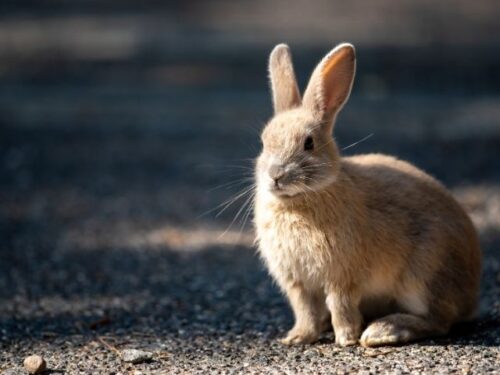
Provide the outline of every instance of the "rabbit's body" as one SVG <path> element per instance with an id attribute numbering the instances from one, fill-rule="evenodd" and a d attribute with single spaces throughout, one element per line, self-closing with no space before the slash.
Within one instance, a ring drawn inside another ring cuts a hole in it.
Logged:
<path id="1" fill-rule="evenodd" d="M 349 95 L 354 73 L 354 53 L 351 46 L 343 45 L 331 52 L 317 67 L 302 101 L 298 93 L 288 50 L 285 46 L 278 46 L 271 56 L 270 69 L 276 115 L 263 132 L 264 150 L 257 162 L 257 191 L 255 201 L 255 222 L 260 252 L 272 275 L 290 300 L 297 321 L 283 342 L 288 344 L 311 342 L 332 323 L 337 343 L 352 346 L 360 337 L 363 323 L 378 318 L 370 324 L 361 337 L 361 343 L 368 346 L 400 343 L 428 336 L 446 333 L 452 323 L 471 318 L 476 310 L 480 273 L 480 251 L 476 233 L 468 216 L 439 182 L 410 164 L 385 155 L 373 154 L 342 158 L 331 136 L 334 117 Z"/>
<path id="2" fill-rule="evenodd" d="M 317 194 L 307 195 L 291 200 L 277 200 L 265 193 L 257 193 L 255 213 L 260 251 L 272 275 L 284 291 L 292 284 L 300 284 L 312 293 L 325 297 L 329 288 L 344 290 L 358 289 L 361 312 L 366 320 L 390 313 L 405 312 L 420 315 L 431 313 L 443 320 L 443 328 L 457 321 L 470 319 L 475 311 L 478 289 L 480 254 L 476 233 L 468 217 L 439 182 L 410 164 L 385 155 L 370 154 L 344 158 L 337 182 Z M 462 279 L 475 280 L 473 284 L 463 285 Z M 318 311 L 327 310 L 326 300 Z"/>

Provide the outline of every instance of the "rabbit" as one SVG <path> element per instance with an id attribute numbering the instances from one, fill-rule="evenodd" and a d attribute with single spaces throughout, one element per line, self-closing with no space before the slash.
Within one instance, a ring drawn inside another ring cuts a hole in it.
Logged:
<path id="1" fill-rule="evenodd" d="M 333 327 L 336 344 L 342 346 L 361 344 L 366 347 L 401 344 L 429 337 L 447 334 L 453 323 L 473 319 L 477 311 L 481 264 L 481 252 L 477 234 L 470 218 L 440 182 L 414 166 L 391 156 L 376 153 L 343 158 L 332 136 L 335 119 L 350 95 L 356 70 L 355 48 L 350 44 L 339 45 L 326 55 L 315 68 L 302 98 L 297 85 L 289 48 L 284 44 L 277 45 L 270 54 L 269 67 L 274 116 L 265 126 L 261 135 L 263 148 L 255 163 L 254 224 L 258 251 L 273 278 L 287 297 L 294 313 L 295 325 L 281 341 L 286 345 L 314 343 L 322 332 Z"/>

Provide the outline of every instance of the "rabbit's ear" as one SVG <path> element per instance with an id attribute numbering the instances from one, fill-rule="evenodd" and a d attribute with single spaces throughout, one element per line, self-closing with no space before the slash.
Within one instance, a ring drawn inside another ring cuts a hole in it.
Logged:
<path id="1" fill-rule="evenodd" d="M 331 120 L 335 114 L 339 111 L 347 100 L 350 94 L 355 74 L 356 66 L 355 48 L 350 44 L 345 43 L 339 45 L 324 57 L 313 72 L 303 98 L 303 106 L 312 111 L 314 115 L 324 120 Z"/>
<path id="2" fill-rule="evenodd" d="M 273 50 L 270 55 L 269 62 L 269 70 L 270 82 L 272 93 L 274 110 L 275 114 L 291 109 L 300 105 L 301 100 L 293 67 L 290 50 L 288 46 L 284 44 L 278 44 Z"/>

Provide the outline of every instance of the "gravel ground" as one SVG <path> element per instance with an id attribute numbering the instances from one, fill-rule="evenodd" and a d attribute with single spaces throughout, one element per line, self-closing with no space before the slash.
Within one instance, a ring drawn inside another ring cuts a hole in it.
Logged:
<path id="1" fill-rule="evenodd" d="M 38 49 L 18 51 L 10 48 L 0 74 L 0 374 L 21 374 L 23 358 L 33 353 L 45 356 L 50 374 L 295 373 L 305 374 L 446 373 L 475 374 L 500 373 L 500 165 L 497 158 L 500 147 L 500 54 L 487 47 L 477 47 L 477 60 L 461 56 L 461 48 L 448 45 L 415 49 L 402 46 L 390 49 L 364 45 L 359 50 L 359 75 L 353 96 L 338 122 L 336 138 L 343 148 L 373 132 L 373 136 L 344 153 L 381 152 L 394 154 L 415 163 L 443 181 L 467 209 L 480 233 L 484 255 L 481 313 L 476 322 L 455 327 L 449 336 L 401 347 L 372 349 L 335 347 L 331 331 L 313 345 L 287 348 L 276 342 L 293 323 L 291 311 L 261 264 L 252 246 L 253 232 L 243 217 L 231 224 L 242 200 L 217 217 L 212 209 L 238 191 L 241 185 L 224 185 L 234 181 L 243 185 L 259 148 L 258 131 L 271 112 L 264 67 L 270 43 L 248 43 L 248 51 L 235 50 L 232 42 L 203 46 L 211 54 L 200 58 L 194 49 L 170 41 L 169 48 L 158 46 L 166 40 L 154 39 L 133 55 L 102 57 L 109 49 L 107 38 L 94 45 L 87 37 L 84 52 L 97 54 L 95 59 L 65 50 L 69 45 L 52 46 L 55 36 L 38 33 Z M 301 83 L 327 47 L 320 43 L 295 55 Z M 14 44 L 16 32 L 25 32 L 21 45 L 29 48 L 30 23 L 22 30 L 6 16 L 0 20 L 0 38 Z M 150 361 L 136 365 L 122 361 L 119 354 L 126 349 L 138 349 L 153 353 Z M 96 28 L 122 27 L 107 16 L 91 25 Z M 145 14 L 140 14 L 150 31 L 172 26 L 172 21 L 150 25 Z M 197 34 L 176 34 L 180 41 L 205 39 Z M 58 22 L 47 12 L 44 23 Z M 45 54 L 61 47 L 60 54 Z M 213 21 L 207 12 L 205 22 Z M 87 31 L 83 17 L 80 26 Z"/>

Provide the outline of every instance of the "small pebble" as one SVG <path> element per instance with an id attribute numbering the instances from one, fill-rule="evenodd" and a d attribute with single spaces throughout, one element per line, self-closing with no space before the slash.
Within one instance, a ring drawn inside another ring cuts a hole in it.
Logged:
<path id="1" fill-rule="evenodd" d="M 136 364 L 149 361 L 152 359 L 153 355 L 151 352 L 144 351 L 135 349 L 126 349 L 121 351 L 121 357 L 124 362 L 126 362 Z"/>
<path id="2" fill-rule="evenodd" d="M 309 349 L 304 351 L 304 353 L 303 353 L 306 358 L 318 357 L 319 355 L 320 354 L 318 350 L 313 348 L 314 349 Z"/>
<path id="3" fill-rule="evenodd" d="M 27 357 L 26 357 L 24 361 L 24 366 L 27 371 L 31 374 L 39 374 L 43 372 L 46 368 L 46 363 L 44 359 L 40 356 L 38 355 L 32 355 Z"/>

